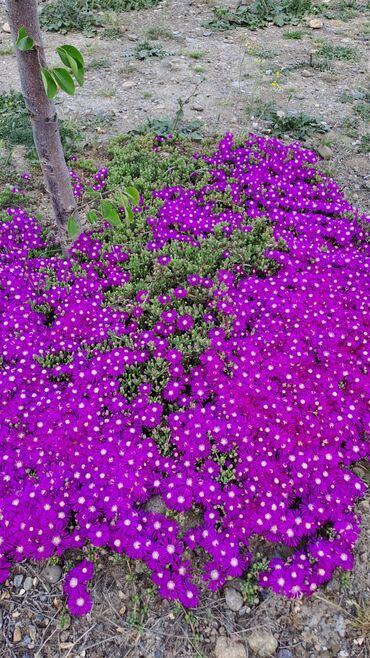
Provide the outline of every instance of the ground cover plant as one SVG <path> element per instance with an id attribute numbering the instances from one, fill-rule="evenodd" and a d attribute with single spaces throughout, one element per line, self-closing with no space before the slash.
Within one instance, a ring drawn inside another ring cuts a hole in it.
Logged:
<path id="1" fill-rule="evenodd" d="M 98 223 L 76 241 L 68 259 L 49 255 L 36 221 L 20 208 L 8 209 L 8 219 L 0 224 L 0 305 L 5 318 L 1 326 L 1 383 L 0 580 L 5 581 L 14 562 L 60 556 L 68 549 L 93 545 L 96 555 L 102 546 L 145 562 L 162 596 L 196 606 L 202 582 L 217 590 L 230 578 L 248 573 L 256 537 L 273 549 L 283 545 L 291 554 L 286 560 L 268 555 L 268 565 L 258 578 L 261 585 L 291 597 L 309 595 L 330 578 L 336 568 L 351 569 L 359 524 L 354 505 L 366 487 L 350 466 L 369 455 L 369 417 L 366 405 L 369 313 L 369 247 L 366 241 L 366 220 L 345 199 L 337 185 L 315 169 L 316 155 L 296 144 L 287 146 L 274 139 L 252 136 L 243 144 L 236 144 L 228 133 L 214 152 L 188 159 L 185 145 L 172 139 L 140 137 L 137 145 L 151 149 L 153 178 L 172 162 L 181 162 L 182 180 L 151 192 L 142 182 L 132 150 L 131 165 L 118 158 L 118 146 L 110 171 L 102 166 L 85 195 L 107 194 L 119 206 L 119 185 L 126 185 L 128 173 L 142 196 L 129 221 L 122 217 L 113 227 Z M 65 577 L 64 587 L 71 613 L 82 614 L 92 608 L 88 585 L 93 575 L 93 562 L 83 559 Z M 158 514 L 149 502 L 159 496 L 166 507 Z M 83 196 L 83 184 L 74 172 L 75 195 Z M 183 519 L 189 514 L 194 520 L 184 531 Z"/>
<path id="2" fill-rule="evenodd" d="M 215 31 L 222 31 L 239 27 L 245 27 L 251 29 L 263 28 L 270 24 L 274 24 L 280 27 L 289 24 L 296 24 L 305 14 L 313 9 L 313 5 L 311 0 L 282 0 L 278 2 L 274 0 L 257 0 L 247 5 L 240 4 L 234 9 L 219 7 L 213 9 L 213 18 L 207 25 Z"/>
<path id="3" fill-rule="evenodd" d="M 71 31 L 80 31 L 85 34 L 89 35 L 95 32 L 98 27 L 102 27 L 105 23 L 101 14 L 104 11 L 124 11 L 144 9 L 158 5 L 158 0 L 62 0 L 57 0 L 54 2 L 48 3 L 43 6 L 40 16 L 40 24 L 43 30 L 53 32 L 58 32 L 65 34 Z"/>

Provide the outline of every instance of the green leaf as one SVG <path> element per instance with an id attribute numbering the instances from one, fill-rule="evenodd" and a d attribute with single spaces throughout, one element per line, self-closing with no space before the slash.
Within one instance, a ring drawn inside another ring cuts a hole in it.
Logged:
<path id="1" fill-rule="evenodd" d="M 16 46 L 19 50 L 23 51 L 27 51 L 31 50 L 34 46 L 34 42 L 28 35 L 25 27 L 23 26 L 19 28 L 19 29 L 16 42 Z"/>
<path id="2" fill-rule="evenodd" d="M 65 69 L 56 67 L 51 70 L 53 76 L 60 89 L 69 95 L 74 95 L 75 89 L 75 85 L 73 80 L 69 72 Z"/>
<path id="3" fill-rule="evenodd" d="M 72 58 L 76 61 L 80 63 L 83 68 L 84 66 L 84 59 L 82 54 L 78 49 L 71 45 L 66 44 L 56 49 L 61 58 L 64 64 L 66 64 L 65 63 L 60 52 L 61 51 Z"/>
<path id="4" fill-rule="evenodd" d="M 134 218 L 134 214 L 131 208 L 127 206 L 125 208 L 125 214 L 126 218 L 128 221 L 132 221 Z"/>
<path id="5" fill-rule="evenodd" d="M 80 233 L 80 229 L 79 224 L 75 217 L 71 216 L 68 219 L 67 232 L 68 230 L 68 236 L 71 240 L 75 240 L 79 235 Z"/>
<path id="6" fill-rule="evenodd" d="M 58 87 L 51 73 L 48 69 L 42 68 L 41 70 L 41 74 L 45 92 L 49 100 L 51 100 L 57 95 Z"/>
<path id="7" fill-rule="evenodd" d="M 102 201 L 100 207 L 101 212 L 105 220 L 109 223 L 114 226 L 121 226 L 122 224 L 119 214 L 112 204 L 107 201 Z"/>
<path id="8" fill-rule="evenodd" d="M 66 45 L 56 49 L 64 65 L 68 67 L 73 73 L 79 85 L 82 86 L 84 81 L 84 74 L 85 70 L 83 56 L 75 47 Z"/>
<path id="9" fill-rule="evenodd" d="M 135 187 L 131 186 L 130 186 L 126 188 L 125 187 L 124 193 L 126 193 L 133 205 L 134 206 L 138 206 L 138 205 L 140 201 L 140 195 L 138 191 Z"/>
<path id="10" fill-rule="evenodd" d="M 92 224 L 96 223 L 98 221 L 98 217 L 96 212 L 92 211 L 88 211 L 86 214 L 86 217 L 88 221 Z"/>

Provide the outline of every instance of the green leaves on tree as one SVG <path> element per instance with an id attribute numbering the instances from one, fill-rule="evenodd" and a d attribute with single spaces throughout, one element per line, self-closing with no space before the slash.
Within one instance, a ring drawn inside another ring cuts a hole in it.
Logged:
<path id="1" fill-rule="evenodd" d="M 34 45 L 34 41 L 28 35 L 25 27 L 21 26 L 19 29 L 17 37 L 16 44 L 15 44 L 18 49 L 22 51 L 28 51 L 33 49 Z"/>
<path id="2" fill-rule="evenodd" d="M 66 68 L 60 67 L 56 67 L 48 69 L 41 69 L 41 73 L 46 94 L 51 101 L 54 98 L 58 90 L 60 90 L 72 96 L 75 92 L 75 83 L 73 77 L 81 87 L 84 82 L 85 66 L 83 57 L 79 50 L 73 46 L 67 44 L 57 48 L 57 52 L 62 62 Z M 54 84 L 50 81 L 52 80 Z"/>
<path id="3" fill-rule="evenodd" d="M 121 225 L 120 217 L 118 212 L 112 204 L 105 200 L 101 202 L 100 209 L 102 215 L 105 220 L 113 226 L 117 227 Z"/>

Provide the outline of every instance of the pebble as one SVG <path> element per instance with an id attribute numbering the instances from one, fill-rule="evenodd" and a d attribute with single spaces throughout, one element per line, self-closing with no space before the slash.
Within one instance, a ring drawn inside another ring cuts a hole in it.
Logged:
<path id="1" fill-rule="evenodd" d="M 4 32 L 9 33 L 10 33 L 11 29 L 10 31 L 10 26 L 8 22 L 4 23 L 2 28 Z"/>
<path id="2" fill-rule="evenodd" d="M 313 77 L 314 75 L 313 71 L 307 70 L 308 69 L 303 69 L 301 72 L 302 77 L 308 78 L 309 77 Z"/>
<path id="3" fill-rule="evenodd" d="M 24 576 L 21 574 L 19 574 L 14 577 L 13 583 L 15 587 L 20 588 L 23 582 L 23 580 Z"/>
<path id="4" fill-rule="evenodd" d="M 191 109 L 198 112 L 202 112 L 204 111 L 204 107 L 198 104 L 193 104 L 191 107 Z"/>
<path id="5" fill-rule="evenodd" d="M 243 644 L 239 642 L 234 642 L 228 638 L 224 636 L 218 638 L 216 643 L 215 650 L 215 658 L 247 658 L 246 650 Z"/>
<path id="6" fill-rule="evenodd" d="M 247 639 L 248 643 L 250 647 L 256 654 L 262 658 L 267 658 L 274 655 L 278 647 L 278 643 L 276 639 L 272 633 L 268 631 L 262 630 L 255 630 Z"/>
<path id="7" fill-rule="evenodd" d="M 335 628 L 338 634 L 341 638 L 344 638 L 346 633 L 346 623 L 344 618 L 343 615 L 338 615 L 336 619 Z"/>
<path id="8" fill-rule="evenodd" d="M 129 89 L 134 87 L 135 86 L 135 82 L 131 81 L 126 81 L 120 86 L 124 89 Z"/>
<path id="9" fill-rule="evenodd" d="M 331 148 L 325 145 L 319 145 L 317 149 L 318 154 L 324 159 L 327 160 L 332 158 L 333 154 L 333 152 Z"/>
<path id="10" fill-rule="evenodd" d="M 135 34 L 132 33 L 127 35 L 128 40 L 133 41 L 133 42 L 138 41 L 138 36 Z"/>
<path id="11" fill-rule="evenodd" d="M 22 639 L 22 635 L 21 630 L 19 626 L 16 626 L 13 633 L 13 643 L 17 643 L 21 641 Z"/>
<path id="12" fill-rule="evenodd" d="M 227 587 L 225 590 L 225 598 L 228 608 L 234 612 L 238 612 L 242 608 L 243 604 L 243 598 L 241 594 L 233 588 Z"/>
<path id="13" fill-rule="evenodd" d="M 62 574 L 62 570 L 60 566 L 58 565 L 48 565 L 42 572 L 41 577 L 47 582 L 51 584 L 56 584 L 60 579 Z"/>
<path id="14" fill-rule="evenodd" d="M 281 649 L 278 651 L 277 658 L 293 658 L 293 655 L 290 650 L 283 648 L 285 649 Z"/>
<path id="15" fill-rule="evenodd" d="M 323 22 L 321 19 L 315 18 L 316 19 L 311 19 L 309 22 L 309 26 L 313 29 L 321 29 L 323 26 Z"/>
<path id="16" fill-rule="evenodd" d="M 26 592 L 32 589 L 33 583 L 33 579 L 29 576 L 24 580 L 23 587 Z"/>

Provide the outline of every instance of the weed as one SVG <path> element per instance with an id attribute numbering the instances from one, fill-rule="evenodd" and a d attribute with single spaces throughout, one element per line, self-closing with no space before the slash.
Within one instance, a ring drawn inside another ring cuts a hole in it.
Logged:
<path id="1" fill-rule="evenodd" d="M 273 103 L 266 104 L 262 103 L 255 109 L 255 116 L 268 122 L 268 132 L 273 135 L 282 138 L 285 134 L 294 139 L 302 141 L 311 137 L 316 133 L 325 133 L 330 129 L 329 125 L 315 117 L 302 112 L 295 113 L 293 112 L 285 113 L 276 109 Z"/>
<path id="2" fill-rule="evenodd" d="M 342 122 L 340 127 L 344 134 L 352 138 L 356 138 L 358 134 L 359 124 L 360 122 L 358 118 L 354 117 L 346 117 Z"/>
<path id="3" fill-rule="evenodd" d="M 154 41 L 162 39 L 165 40 L 172 39 L 172 33 L 165 29 L 160 27 L 154 27 L 149 29 L 146 33 L 146 37 L 149 41 L 152 40 Z"/>
<path id="4" fill-rule="evenodd" d="M 361 87 L 354 89 L 342 91 L 339 95 L 337 99 L 344 103 L 352 103 L 355 101 L 363 101 L 370 102 L 370 92 L 366 89 Z"/>
<path id="5" fill-rule="evenodd" d="M 122 12 L 126 11 L 146 9 L 154 7 L 158 4 L 160 0 L 85 0 L 85 3 L 88 5 L 89 9 L 98 10 L 109 10 Z"/>
<path id="6" fill-rule="evenodd" d="M 333 20 L 341 20 L 346 22 L 358 16 L 363 16 L 368 9 L 368 0 L 335 0 L 329 4 L 319 3 L 315 6 L 316 13 L 319 13 L 326 18 Z"/>
<path id="7" fill-rule="evenodd" d="M 107 69 L 111 67 L 111 61 L 104 58 L 92 58 L 88 63 L 86 67 L 87 71 L 88 70 Z"/>
<path id="8" fill-rule="evenodd" d="M 148 119 L 146 123 L 131 131 L 130 134 L 138 135 L 153 134 L 166 138 L 171 135 L 175 135 L 195 141 L 201 141 L 203 136 L 201 131 L 202 123 L 200 120 L 194 120 L 190 122 L 185 121 L 184 116 L 184 108 L 189 102 L 193 98 L 197 95 L 197 89 L 203 81 L 203 78 L 197 85 L 194 91 L 186 99 L 178 98 L 178 108 L 173 117 L 166 117 L 162 119 Z"/>
<path id="9" fill-rule="evenodd" d="M 367 134 L 362 136 L 360 141 L 359 150 L 362 153 L 366 154 L 370 153 L 370 133 Z"/>
<path id="10" fill-rule="evenodd" d="M 169 54 L 162 47 L 158 42 L 158 44 L 147 41 L 138 43 L 134 48 L 129 49 L 125 55 L 127 57 L 134 57 L 135 59 L 142 60 L 155 57 L 158 58 L 162 58 Z"/>
<path id="11" fill-rule="evenodd" d="M 113 88 L 105 88 L 107 89 L 102 89 L 99 93 L 99 95 L 106 98 L 110 98 L 115 96 L 116 94 L 116 90 Z"/>
<path id="12" fill-rule="evenodd" d="M 353 106 L 353 109 L 354 113 L 360 117 L 363 120 L 367 122 L 370 121 L 370 105 L 368 102 L 364 101 L 358 101 L 360 102 L 356 102 Z"/>
<path id="13" fill-rule="evenodd" d="M 21 93 L 15 91 L 11 91 L 0 96 L 0 139 L 8 149 L 16 145 L 24 145 L 28 150 L 28 156 L 34 155 L 34 145 L 31 124 L 27 110 Z M 59 123 L 62 141 L 66 152 L 69 153 L 81 142 L 81 133 L 68 121 L 61 120 Z"/>
<path id="14" fill-rule="evenodd" d="M 353 48 L 349 46 L 344 46 L 328 43 L 330 42 L 324 42 L 319 44 L 316 51 L 316 55 L 325 59 L 326 60 L 335 60 L 354 61 L 358 59 L 358 55 L 357 51 Z"/>
<path id="15" fill-rule="evenodd" d="M 204 72 L 204 70 L 205 70 L 203 66 L 198 64 L 199 65 L 195 65 L 193 69 L 194 71 L 195 72 L 199 74 Z"/>
<path id="16" fill-rule="evenodd" d="M 88 8 L 88 3 L 83 0 L 56 0 L 56 2 L 47 4 L 43 6 L 40 16 L 40 25 L 43 30 L 53 32 L 58 32 L 62 34 L 66 34 L 70 31 L 79 31 L 88 36 L 93 35 L 102 24 L 102 20 Z"/>
<path id="17" fill-rule="evenodd" d="M 118 27 L 108 27 L 103 31 L 102 36 L 107 39 L 109 40 L 113 40 L 120 39 L 122 36 L 122 32 L 120 28 Z"/>
<path id="18" fill-rule="evenodd" d="M 205 53 L 201 51 L 192 51 L 187 53 L 187 56 L 192 59 L 197 60 L 201 59 L 204 57 Z"/>
<path id="19" fill-rule="evenodd" d="M 302 30 L 291 30 L 283 33 L 283 38 L 291 40 L 298 40 L 303 39 L 306 33 Z"/>
<path id="20" fill-rule="evenodd" d="M 12 46 L 7 46 L 9 47 L 4 47 L 0 48 L 0 56 L 7 56 L 12 55 L 14 54 L 14 50 Z"/>
<path id="21" fill-rule="evenodd" d="M 224 8 L 213 8 L 214 18 L 208 22 L 207 26 L 216 31 L 222 31 L 238 27 L 245 27 L 251 29 L 256 29 L 265 27 L 270 23 L 274 24 L 281 27 L 286 24 L 292 24 L 297 23 L 302 16 L 312 9 L 312 5 L 311 0 L 278 0 L 255 0 L 252 4 L 247 6 L 241 5 L 237 6 L 235 10 Z"/>

